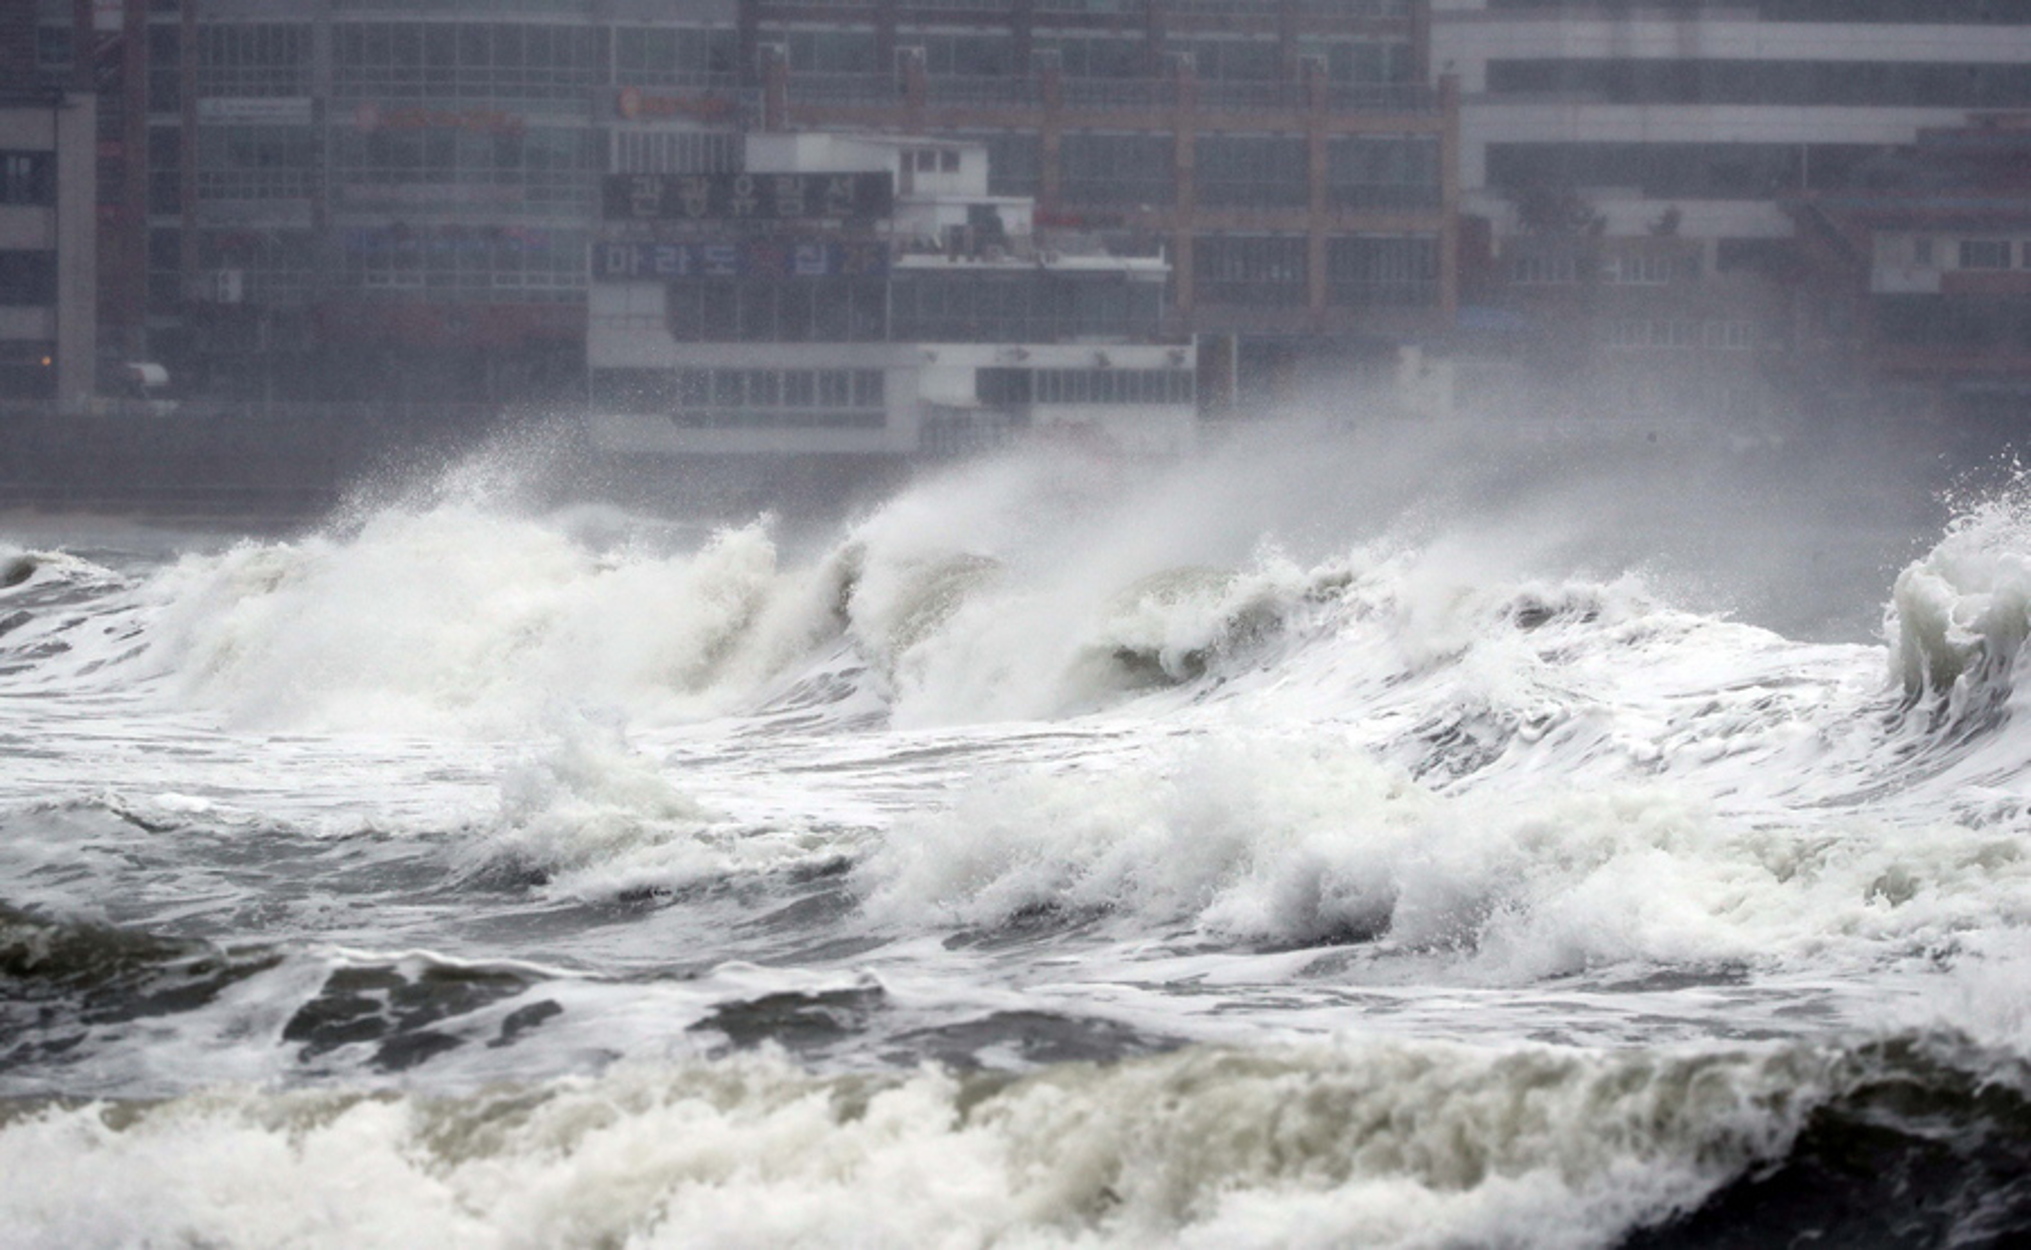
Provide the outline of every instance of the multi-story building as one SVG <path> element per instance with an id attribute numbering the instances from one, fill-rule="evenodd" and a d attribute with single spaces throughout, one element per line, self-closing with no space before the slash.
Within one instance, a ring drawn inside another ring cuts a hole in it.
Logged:
<path id="1" fill-rule="evenodd" d="M 1703 415 L 1784 405 L 1773 378 L 1798 334 L 1794 284 L 1802 268 L 1786 197 L 1847 189 L 1924 128 L 1960 126 L 1973 111 L 2031 107 L 2031 8 L 1987 0 L 1433 0 L 1432 59 L 1461 82 L 1461 203 L 1471 222 L 1465 280 L 1471 323 L 1490 327 L 1537 362 L 1536 376 L 1561 380 L 1540 396 L 1549 407 L 1606 416 L 1629 407 Z"/>
<path id="2" fill-rule="evenodd" d="M 1453 313 L 1455 238 L 1448 171 L 1453 167 L 1451 94 L 1430 84 L 1425 0 L 899 0 L 827 5 L 759 0 L 741 7 L 739 63 L 760 68 L 765 125 L 938 135 L 987 145 L 995 193 L 1036 197 L 1039 219 L 1048 225 L 1123 232 L 1161 241 L 1174 268 L 1175 326 L 1189 332 L 1232 337 L 1244 378 L 1272 381 L 1306 358 L 1340 365 L 1362 355 L 1385 360 L 1396 342 L 1433 335 Z"/>
<path id="3" fill-rule="evenodd" d="M 95 115 L 93 96 L 54 89 L 0 90 L 0 408 L 25 403 L 76 412 L 90 404 L 97 370 L 95 311 L 94 165 Z M 33 82 L 32 60 L 24 77 L 15 77 L 23 62 L 0 54 L 0 80 Z"/>
<path id="4" fill-rule="evenodd" d="M 1165 331 L 1168 263 L 1160 254 L 1120 255 L 1086 232 L 1036 227 L 1033 200 L 992 194 L 986 147 L 887 135 L 755 134 L 746 137 L 744 172 L 718 175 L 616 175 L 607 182 L 605 232 L 595 251 L 589 339 L 593 436 L 614 450 L 700 456 L 776 453 L 892 457 L 960 451 L 1032 433 L 1130 453 L 1168 455 L 1190 450 L 1197 435 L 1197 351 L 1191 336 Z"/>
<path id="5" fill-rule="evenodd" d="M 1917 143 L 1881 161 L 1853 187 L 1790 196 L 1785 205 L 1798 223 L 1813 302 L 1810 345 L 1828 375 L 1851 379 L 1855 406 L 1888 403 L 1975 426 L 1971 433 L 1983 434 L 2031 419 L 2031 112 L 1983 115 L 1973 126 L 1922 132 Z"/>
<path id="6" fill-rule="evenodd" d="M 985 145 L 998 194 L 1034 197 L 1043 222 L 1164 248 L 1172 270 L 1171 331 L 1235 335 L 1229 352 L 1258 375 L 1327 346 L 1335 356 L 1434 333 L 1449 317 L 1454 289 L 1449 94 L 1429 84 L 1425 0 L 915 0 L 797 4 L 766 0 L 529 0 L 482 6 L 435 0 L 42 0 L 41 52 L 47 75 L 99 74 L 118 95 L 101 149 L 120 158 L 103 186 L 102 224 L 144 222 L 111 240 L 121 282 L 144 291 L 151 355 L 169 362 L 188 392 L 265 399 L 495 401 L 583 387 L 587 257 L 603 174 L 733 172 L 747 130 L 887 133 Z"/>

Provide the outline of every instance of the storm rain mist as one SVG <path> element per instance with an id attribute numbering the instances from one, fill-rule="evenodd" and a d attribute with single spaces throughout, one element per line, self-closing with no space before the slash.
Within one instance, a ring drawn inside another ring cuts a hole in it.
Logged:
<path id="1" fill-rule="evenodd" d="M 0 1227 L 9 1246 L 1733 1246 L 2007 1246 L 2031 1229 L 2031 787 L 2016 681 L 2031 623 L 2031 498 L 2015 456 L 2031 381 L 2031 18 L 1995 0 L 1055 0 L 802 6 L 762 0 L 0 4 Z"/>

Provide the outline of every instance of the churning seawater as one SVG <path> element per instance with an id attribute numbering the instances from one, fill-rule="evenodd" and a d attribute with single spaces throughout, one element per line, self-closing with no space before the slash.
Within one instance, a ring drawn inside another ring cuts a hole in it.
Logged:
<path id="1" fill-rule="evenodd" d="M 55 521 L 0 523 L 0 1234 L 7 1247 L 1100 1246 L 2006 1246 L 2031 1231 L 2031 730 L 2018 673 L 2031 616 L 2031 505 L 2014 489 L 1968 500 L 1866 591 L 1876 633 L 1804 642 L 1730 612 L 1724 574 L 1755 571 L 1754 616 L 1834 619 L 1803 583 L 1847 518 L 1755 508 L 1674 474 L 1443 479 L 1431 461 L 1347 447 L 1150 473 L 1046 454 L 956 469 L 828 529 L 761 519 L 712 529 L 593 505 L 532 507 L 479 470 L 280 541 Z"/>

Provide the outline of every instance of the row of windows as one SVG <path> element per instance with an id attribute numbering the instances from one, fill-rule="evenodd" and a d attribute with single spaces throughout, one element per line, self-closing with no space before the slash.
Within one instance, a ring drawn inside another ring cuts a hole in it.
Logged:
<path id="1" fill-rule="evenodd" d="M 1754 326 L 1751 322 L 1735 320 L 1641 319 L 1612 322 L 1605 327 L 1605 344 L 1615 348 L 1648 348 L 1744 350 L 1751 348 L 1754 342 Z"/>
<path id="2" fill-rule="evenodd" d="M 343 284 L 350 289 L 369 291 L 426 291 L 460 299 L 483 299 L 493 292 L 506 292 L 519 299 L 533 293 L 574 293 L 585 286 L 584 262 L 586 239 L 582 232 L 524 228 L 471 229 L 444 227 L 428 231 L 388 228 L 349 231 L 340 238 L 342 258 L 337 267 Z"/>
<path id="3" fill-rule="evenodd" d="M 979 369 L 976 374 L 976 394 L 982 402 L 995 405 L 1057 404 L 1187 404 L 1194 400 L 1194 375 L 1187 369 L 1028 369 L 995 367 Z"/>
<path id="4" fill-rule="evenodd" d="M 584 232 L 525 228 L 466 228 L 447 226 L 421 231 L 398 227 L 350 230 L 331 237 L 303 230 L 206 230 L 195 234 L 196 272 L 209 276 L 217 293 L 217 274 L 231 274 L 227 288 L 248 303 L 296 303 L 321 290 L 410 298 L 417 294 L 457 301 L 552 299 L 575 296 L 584 289 Z M 152 284 L 159 282 L 166 297 L 181 297 L 183 232 L 158 228 L 148 232 L 148 264 Z"/>
<path id="5" fill-rule="evenodd" d="M 2018 0 L 1594 0 L 1576 6 L 1624 12 L 1632 7 L 1673 12 L 1695 13 L 1703 9 L 1722 11 L 1730 15 L 1753 14 L 1766 21 L 1792 22 L 2004 23 L 2020 23 L 2025 19 Z M 1575 7 L 1575 0 L 1488 0 L 1488 7 L 1495 10 L 1526 10 Z"/>
<path id="6" fill-rule="evenodd" d="M 736 74 L 737 34 L 733 29 L 692 27 L 616 28 L 614 42 L 615 78 L 622 83 L 645 85 L 683 85 Z"/>
<path id="7" fill-rule="evenodd" d="M 56 164 L 54 154 L 46 151 L 0 151 L 0 204 L 49 206 L 56 202 Z"/>
<path id="8" fill-rule="evenodd" d="M 893 338 L 899 341 L 950 342 L 1036 342 L 1061 338 L 1142 339 L 1153 337 L 1161 330 L 1162 294 L 1160 284 L 1131 282 L 1110 276 L 1080 280 L 1046 273 L 969 276 L 903 272 L 896 275 L 891 289 Z"/>
<path id="9" fill-rule="evenodd" d="M 289 97 L 310 95 L 312 38 L 310 26 L 303 24 L 224 24 L 203 26 L 198 30 L 197 65 L 201 94 L 210 97 Z"/>
<path id="10" fill-rule="evenodd" d="M 716 280 L 674 283 L 668 289 L 668 329 L 675 340 L 691 342 L 875 342 L 887 339 L 887 285 L 879 280 L 805 280 L 775 282 L 763 280 Z"/>
<path id="11" fill-rule="evenodd" d="M 586 27 L 496 23 L 359 23 L 334 26 L 334 90 L 339 95 L 376 98 L 516 96 L 534 98 L 577 98 L 588 88 L 608 81 L 607 44 L 603 31 Z"/>
<path id="12" fill-rule="evenodd" d="M 922 51 L 924 72 L 932 76 L 1005 77 L 1053 63 L 1068 78 L 1130 79 L 1158 77 L 1167 57 L 1188 57 L 1196 78 L 1209 82 L 1266 82 L 1286 79 L 1283 45 L 1273 39 L 1172 36 L 1152 55 L 1151 43 L 1137 36 L 1038 32 L 1033 39 L 1034 66 L 1025 68 L 1018 60 L 1016 39 L 1008 32 L 943 32 L 902 30 L 895 35 L 897 46 Z M 876 74 L 889 71 L 880 59 L 874 29 L 765 30 L 762 41 L 783 46 L 792 73 Z M 1320 59 L 1330 81 L 1344 83 L 1401 83 L 1415 78 L 1416 65 L 1411 46 L 1404 42 L 1307 38 L 1296 44 L 1299 57 Z"/>
<path id="13" fill-rule="evenodd" d="M 686 409 L 671 413 L 672 423 L 686 428 L 745 429 L 880 429 L 886 424 L 883 410 L 848 411 L 806 410 L 752 410 Z"/>
<path id="14" fill-rule="evenodd" d="M 2006 239 L 1964 239 L 1959 241 L 1957 250 L 1958 268 L 1966 269 L 2006 270 L 2012 268 L 2013 257 L 2021 257 L 2021 267 L 2031 270 L 2031 239 L 2020 243 Z M 1919 264 L 1930 263 L 1932 255 L 1931 238 L 1914 239 L 1914 251 Z"/>
<path id="15" fill-rule="evenodd" d="M 440 128 L 424 130 L 335 131 L 332 153 L 334 180 L 345 192 L 361 200 L 375 197 L 371 188 L 428 186 L 457 187 L 495 189 L 525 206 L 578 207 L 591 201 L 595 173 L 606 167 L 605 137 L 596 129 L 533 127 L 527 129 L 491 132 Z"/>
<path id="16" fill-rule="evenodd" d="M 1519 253 L 1509 258 L 1508 275 L 1511 282 L 1526 285 L 1569 285 L 1591 280 L 1613 285 L 1664 285 L 1675 281 L 1699 279 L 1703 261 L 1696 251 L 1620 253 L 1603 257 L 1589 252 L 1567 248 L 1550 248 Z"/>
<path id="17" fill-rule="evenodd" d="M 687 368 L 679 369 L 599 369 L 592 373 L 593 403 L 617 411 L 667 411 L 706 408 L 728 410 L 881 409 L 885 402 L 885 373 L 869 369 L 775 369 Z"/>
<path id="18" fill-rule="evenodd" d="M 2021 107 L 2031 102 L 2031 66 L 2011 63 L 1974 64 L 1964 63 L 1802 61 L 1702 59 L 1537 59 L 1490 61 L 1486 70 L 1490 93 L 1579 95 L 1615 103 L 1672 103 L 1999 108 Z"/>
<path id="19" fill-rule="evenodd" d="M 674 132 L 617 130 L 614 134 L 614 171 L 624 173 L 650 173 L 673 174 L 737 172 L 741 167 L 740 135 L 722 132 Z"/>
<path id="20" fill-rule="evenodd" d="M 1490 185 L 1514 195 L 1547 188 L 1632 187 L 1651 199 L 1762 199 L 1791 190 L 1844 189 L 1853 183 L 1880 149 L 1866 145 L 1771 143 L 1495 143 L 1487 148 L 1487 175 Z"/>
<path id="21" fill-rule="evenodd" d="M 283 126 L 207 126 L 197 130 L 197 194 L 200 199 L 261 199 L 308 197 L 316 192 L 323 150 L 317 132 L 309 127 Z M 151 158 L 157 145 L 156 136 L 167 135 L 173 143 L 175 131 L 151 130 Z M 162 173 L 175 169 L 176 161 L 164 158 Z"/>
<path id="22" fill-rule="evenodd" d="M 1356 237 L 1328 239 L 1326 262 L 1327 302 L 1337 306 L 1395 305 L 1423 307 L 1435 304 L 1438 296 L 1439 254 L 1437 239 L 1427 236 L 1387 237 Z"/>
<path id="23" fill-rule="evenodd" d="M 1171 205 L 1177 198 L 1173 140 L 1165 135 L 1077 132 L 1063 135 L 1060 145 L 1061 193 L 1067 201 L 1080 204 Z M 1435 137 L 1337 137 L 1327 141 L 1324 176 L 1329 203 L 1349 208 L 1424 208 L 1436 206 L 1440 192 L 1440 148 Z M 1309 165 L 1306 140 L 1296 136 L 1199 136 L 1193 151 L 1198 202 L 1208 206 L 1262 206 L 1303 204 L 1308 198 Z"/>

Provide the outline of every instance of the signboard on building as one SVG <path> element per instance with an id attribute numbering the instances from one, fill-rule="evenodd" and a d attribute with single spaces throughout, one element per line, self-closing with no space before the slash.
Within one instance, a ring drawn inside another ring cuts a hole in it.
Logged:
<path id="1" fill-rule="evenodd" d="M 874 173 L 706 174 L 680 175 L 608 175 L 603 182 L 603 211 L 607 220 L 659 221 L 678 220 L 719 221 L 762 221 L 883 218 L 889 215 L 893 206 L 893 176 L 887 172 Z"/>
<path id="2" fill-rule="evenodd" d="M 761 239 L 710 243 L 651 243 L 603 242 L 594 245 L 592 276 L 597 282 L 695 277 L 760 278 L 792 278 L 879 275 L 888 272 L 887 245 L 871 242 Z"/>
<path id="3" fill-rule="evenodd" d="M 727 95 L 709 92 L 702 93 L 660 94 L 646 91 L 634 86 L 620 88 L 615 97 L 615 112 L 619 119 L 630 121 L 652 121 L 687 118 L 705 122 L 723 122 L 732 119 L 737 110 L 736 101 Z"/>

